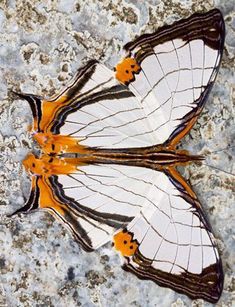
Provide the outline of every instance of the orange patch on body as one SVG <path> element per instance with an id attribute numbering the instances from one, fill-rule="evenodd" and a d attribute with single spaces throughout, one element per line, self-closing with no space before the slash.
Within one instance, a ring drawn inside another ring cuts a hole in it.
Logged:
<path id="1" fill-rule="evenodd" d="M 113 240 L 114 245 L 115 249 L 119 251 L 122 255 L 122 256 L 126 257 L 134 255 L 135 252 L 138 247 L 138 244 L 136 240 L 133 240 L 133 234 L 125 230 L 123 230 L 114 235 Z"/>
<path id="2" fill-rule="evenodd" d="M 33 137 L 37 142 L 40 146 L 44 153 L 48 154 L 52 154 L 52 153 L 56 154 L 67 153 L 76 153 L 83 154 L 87 153 L 87 150 L 85 146 L 79 144 L 79 140 L 70 136 L 59 135 L 54 135 L 50 133 L 35 133 Z"/>
<path id="3" fill-rule="evenodd" d="M 134 79 L 134 74 L 138 73 L 140 71 L 140 67 L 134 58 L 125 58 L 115 67 L 116 71 L 116 75 L 115 76 L 118 81 L 124 84 L 128 84 L 130 82 Z"/>
<path id="4" fill-rule="evenodd" d="M 49 177 L 53 175 L 71 174 L 76 172 L 78 171 L 77 166 L 82 164 L 78 158 L 59 158 L 51 157 L 47 155 L 44 155 L 39 158 L 36 158 L 33 154 L 29 154 L 23 161 L 23 166 L 24 164 L 25 169 L 33 175 L 40 176 Z"/>

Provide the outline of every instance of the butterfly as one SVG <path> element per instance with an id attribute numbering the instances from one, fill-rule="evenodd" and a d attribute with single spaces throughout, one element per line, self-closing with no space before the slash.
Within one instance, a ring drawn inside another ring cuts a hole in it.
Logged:
<path id="1" fill-rule="evenodd" d="M 40 155 L 29 154 L 22 163 L 31 176 L 31 191 L 27 203 L 16 213 L 42 209 L 47 210 L 67 227 L 84 250 L 92 251 L 112 240 L 115 249 L 119 251 L 124 258 L 123 268 L 143 279 L 149 279 L 161 286 L 167 287 L 193 298 L 202 298 L 213 303 L 219 300 L 223 287 L 223 274 L 222 265 L 210 224 L 195 193 L 175 167 L 200 160 L 204 157 L 192 155 L 188 152 L 177 148 L 179 141 L 190 131 L 201 112 L 217 75 L 222 55 L 225 33 L 223 17 L 217 8 L 205 13 L 196 13 L 189 17 L 158 29 L 155 33 L 143 35 L 124 46 L 126 55 L 113 71 L 96 61 L 92 60 L 78 70 L 77 74 L 60 94 L 48 99 L 29 94 L 19 93 L 17 94 L 28 101 L 32 110 L 33 118 L 32 135 L 42 151 Z"/>

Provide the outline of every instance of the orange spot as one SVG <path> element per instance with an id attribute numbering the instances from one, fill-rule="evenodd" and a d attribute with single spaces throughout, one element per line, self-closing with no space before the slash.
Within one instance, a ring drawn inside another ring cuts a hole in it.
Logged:
<path id="1" fill-rule="evenodd" d="M 140 71 L 140 67 L 134 58 L 124 58 L 116 67 L 116 74 L 115 76 L 117 80 L 124 84 L 128 84 L 130 82 L 134 79 L 134 74 L 138 73 Z"/>
<path id="2" fill-rule="evenodd" d="M 138 246 L 138 244 L 136 240 L 133 240 L 133 234 L 125 230 L 121 230 L 123 231 L 117 233 L 113 238 L 114 244 L 115 249 L 119 251 L 122 255 L 123 256 L 133 256 Z"/>

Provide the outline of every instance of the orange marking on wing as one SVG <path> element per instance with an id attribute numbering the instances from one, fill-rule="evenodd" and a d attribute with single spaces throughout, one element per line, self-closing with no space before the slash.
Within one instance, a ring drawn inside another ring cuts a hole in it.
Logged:
<path id="1" fill-rule="evenodd" d="M 70 136 L 58 135 L 54 135 L 50 133 L 37 133 L 33 136 L 36 141 L 37 141 L 44 153 L 49 154 L 56 153 L 54 154 L 69 153 L 73 153 L 86 154 L 88 151 L 86 147 L 82 145 L 79 144 L 79 140 Z"/>
<path id="2" fill-rule="evenodd" d="M 196 195 L 193 191 L 192 189 L 185 180 L 174 167 L 169 167 L 168 170 L 171 176 L 177 180 L 175 181 L 178 181 L 184 188 L 192 198 L 197 199 Z"/>
<path id="3" fill-rule="evenodd" d="M 67 207 L 58 201 L 56 199 L 53 193 L 53 189 L 48 181 L 48 179 L 44 177 L 40 177 L 38 181 L 38 187 L 40 191 L 40 198 L 39 202 L 40 208 L 44 209 L 48 209 L 51 208 L 55 210 L 61 215 L 63 216 L 64 215 Z"/>
<path id="4" fill-rule="evenodd" d="M 173 139 L 168 146 L 168 148 L 174 149 L 175 147 L 182 138 L 190 131 L 197 119 L 197 116 L 194 117 L 190 120 L 185 128 L 177 135 Z"/>
<path id="5" fill-rule="evenodd" d="M 134 58 L 125 58 L 115 67 L 116 71 L 116 72 L 115 76 L 118 81 L 124 84 L 128 84 L 130 82 L 134 79 L 134 74 L 138 73 L 140 71 L 140 67 Z"/>
<path id="6" fill-rule="evenodd" d="M 61 107 L 69 104 L 70 100 L 65 94 L 64 96 L 60 96 L 57 100 L 43 100 L 42 103 L 42 117 L 40 123 L 40 130 L 44 132 L 49 132 L 56 114 Z M 36 132 L 37 130 L 37 122 L 34 122 L 34 128 Z M 36 128 L 35 126 L 36 124 Z"/>
<path id="7" fill-rule="evenodd" d="M 119 251 L 122 255 L 122 256 L 126 257 L 134 255 L 135 252 L 138 247 L 138 242 L 135 240 L 133 240 L 133 234 L 125 230 L 123 230 L 115 234 L 113 238 L 114 244 L 115 249 Z"/>

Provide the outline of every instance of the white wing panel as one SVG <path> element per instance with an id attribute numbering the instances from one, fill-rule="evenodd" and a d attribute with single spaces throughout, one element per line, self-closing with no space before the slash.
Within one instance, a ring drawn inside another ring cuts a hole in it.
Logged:
<path id="1" fill-rule="evenodd" d="M 147 207 L 156 208 L 155 200 L 160 201 L 165 193 L 154 183 L 163 178 L 161 173 L 150 169 L 131 166 L 117 165 L 87 165 L 85 166 L 80 166 L 77 173 L 69 175 L 62 175 L 58 176 L 58 182 L 64 192 L 65 201 L 68 197 L 68 203 L 72 204 L 73 208 L 81 209 L 87 213 L 88 218 L 80 223 L 87 233 L 91 240 L 93 248 L 97 248 L 101 245 L 109 241 L 114 232 L 118 229 L 126 226 L 129 221 L 139 214 L 141 209 Z M 146 216 L 150 218 L 153 211 L 146 208 Z M 141 230 L 139 229 L 140 237 L 144 227 L 150 227 L 143 221 Z M 166 214 L 163 209 L 161 212 L 164 218 Z M 163 182 L 163 188 L 167 188 Z M 99 231 L 96 233 L 96 228 Z M 156 196 L 154 198 L 153 192 Z"/>
<path id="2" fill-rule="evenodd" d="M 76 93 L 76 99 L 72 104 L 64 123 L 60 128 L 60 133 L 78 138 L 81 145 L 102 148 L 120 148 L 145 147 L 163 143 L 168 140 L 177 127 L 183 123 L 185 115 L 196 110 L 208 83 L 213 81 L 217 70 L 221 52 L 205 44 L 202 39 L 195 39 L 188 42 L 177 38 L 155 46 L 149 55 L 144 57 L 140 64 L 141 69 L 139 73 L 134 75 L 136 79 L 129 84 L 130 92 L 127 87 L 121 85 L 115 80 L 113 72 L 109 70 L 100 64 L 96 64 L 92 73 L 81 88 L 80 95 Z M 70 89 L 77 86 L 76 81 Z M 137 47 L 134 52 L 139 52 Z M 72 113 L 72 107 L 76 108 Z"/>
<path id="3" fill-rule="evenodd" d="M 69 135 L 78 138 L 81 145 L 103 148 L 118 148 L 145 147 L 153 145 L 160 142 L 153 132 L 146 133 L 146 131 L 151 131 L 152 127 L 148 120 L 145 108 L 141 102 L 137 100 L 135 96 L 124 86 L 119 85 L 112 72 L 100 64 L 96 64 L 94 72 L 81 89 L 75 101 L 71 104 L 70 110 L 74 106 L 76 110 L 68 113 L 64 123 L 60 129 L 60 133 L 64 135 Z M 137 85 L 138 89 L 137 95 L 141 95 L 152 88 L 147 81 L 145 83 L 140 80 Z M 72 86 L 77 87 L 76 83 Z"/>
<path id="4" fill-rule="evenodd" d="M 171 272 L 178 274 L 188 271 L 194 274 L 200 274 L 210 263 L 214 263 L 218 260 L 215 248 L 213 242 L 213 237 L 211 233 L 207 228 L 196 209 L 193 205 L 185 201 L 182 192 L 179 191 L 171 180 L 163 173 L 157 179 L 163 183 L 162 198 L 151 199 L 154 204 L 149 204 L 147 207 L 141 208 L 140 214 L 129 224 L 127 228 L 133 235 L 133 239 L 137 240 L 139 244 L 139 252 L 145 257 L 152 261 L 152 266 L 157 269 L 170 273 Z M 149 193 L 153 195 L 157 195 L 155 190 L 155 181 Z M 209 260 L 204 260 L 206 253 L 209 253 Z"/>
<path id="5" fill-rule="evenodd" d="M 196 38 L 188 42 L 177 38 L 154 46 L 151 52 L 149 51 L 151 47 L 147 45 L 142 47 L 136 48 L 131 52 L 134 59 L 138 51 L 142 56 L 144 48 L 149 55 L 144 57 L 139 64 L 141 68 L 140 73 L 135 75 L 135 80 L 129 84 L 129 87 L 142 103 L 145 113 L 148 115 L 149 125 L 156 136 L 156 140 L 163 142 L 167 141 L 170 136 L 178 126 L 184 123 L 184 117 L 191 112 L 196 112 L 197 108 L 202 106 L 200 101 L 204 99 L 202 95 L 209 83 L 214 81 L 221 55 L 221 50 L 214 49 L 204 43 L 202 39 Z M 152 135 L 149 129 L 147 135 Z"/>

